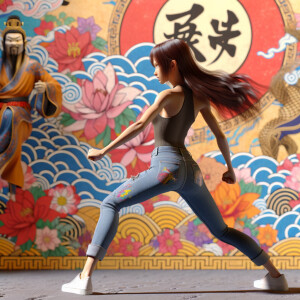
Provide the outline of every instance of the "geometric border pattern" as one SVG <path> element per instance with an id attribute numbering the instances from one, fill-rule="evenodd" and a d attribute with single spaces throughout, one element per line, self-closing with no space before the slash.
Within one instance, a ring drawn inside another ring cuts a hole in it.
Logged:
<path id="1" fill-rule="evenodd" d="M 97 265 L 97 269 L 109 269 L 113 270 L 122 269 L 165 270 L 196 270 L 223 269 L 240 270 L 244 269 L 251 270 L 263 269 L 263 266 L 258 267 L 247 258 L 243 256 L 239 257 L 217 257 L 213 256 L 199 257 L 181 257 L 176 256 L 172 257 L 122 257 L 118 258 L 112 257 L 107 257 Z M 82 269 L 86 260 L 86 257 L 73 257 L 50 257 L 46 258 L 42 257 L 0 257 L 0 270 L 39 270 L 46 269 L 69 270 Z M 281 256 L 272 257 L 272 261 L 278 269 L 300 269 L 300 256 L 289 257 Z"/>

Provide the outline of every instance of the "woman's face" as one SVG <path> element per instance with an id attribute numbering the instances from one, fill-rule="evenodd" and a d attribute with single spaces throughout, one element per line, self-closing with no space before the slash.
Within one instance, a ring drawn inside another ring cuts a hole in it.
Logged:
<path id="1" fill-rule="evenodd" d="M 153 62 L 155 69 L 154 74 L 157 78 L 161 84 L 163 84 L 168 81 L 168 76 L 164 75 L 160 66 L 154 58 Z"/>

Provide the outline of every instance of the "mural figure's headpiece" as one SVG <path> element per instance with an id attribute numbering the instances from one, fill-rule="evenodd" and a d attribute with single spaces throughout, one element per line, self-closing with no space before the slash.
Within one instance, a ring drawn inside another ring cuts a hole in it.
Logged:
<path id="1" fill-rule="evenodd" d="M 25 43 L 26 39 L 26 33 L 24 29 L 22 27 L 24 24 L 20 19 L 18 16 L 13 15 L 9 17 L 8 18 L 6 22 L 4 22 L 4 25 L 6 25 L 6 27 L 2 32 L 2 37 L 4 40 L 5 35 L 8 33 L 21 33 Z"/>

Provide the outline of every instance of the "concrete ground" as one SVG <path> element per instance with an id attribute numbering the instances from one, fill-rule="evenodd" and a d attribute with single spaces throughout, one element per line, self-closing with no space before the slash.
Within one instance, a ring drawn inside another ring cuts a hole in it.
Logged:
<path id="1" fill-rule="evenodd" d="M 159 299 L 168 300 L 177 300 L 182 299 L 186 300 L 203 299 L 242 299 L 244 300 L 253 299 L 257 300 L 262 299 L 300 299 L 300 270 L 294 270 L 284 271 L 290 287 L 290 291 L 279 293 L 262 291 L 253 288 L 253 280 L 261 278 L 265 275 L 265 271 L 223 270 L 160 271 L 152 270 L 97 270 L 93 277 L 93 283 L 94 291 L 93 295 L 85 296 L 89 299 L 118 300 L 132 299 L 151 300 Z M 36 300 L 61 299 L 65 300 L 74 299 L 82 299 L 83 296 L 60 292 L 62 283 L 68 282 L 74 278 L 78 272 L 76 271 L 44 271 L 0 271 L 0 300 L 4 299 L 11 300 Z"/>

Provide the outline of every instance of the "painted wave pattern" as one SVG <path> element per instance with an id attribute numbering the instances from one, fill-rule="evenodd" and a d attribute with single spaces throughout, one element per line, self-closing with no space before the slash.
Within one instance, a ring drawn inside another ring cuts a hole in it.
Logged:
<path id="1" fill-rule="evenodd" d="M 72 135 L 63 133 L 56 124 L 55 119 L 51 119 L 47 121 L 36 113 L 33 113 L 33 130 L 31 135 L 27 141 L 23 144 L 22 153 L 22 160 L 32 168 L 34 175 L 37 179 L 37 185 L 41 186 L 44 191 L 60 184 L 75 186 L 77 194 L 81 197 L 81 202 L 78 208 L 87 206 L 100 207 L 102 200 L 123 182 L 127 179 L 127 172 L 125 167 L 118 163 L 113 163 L 107 155 L 101 161 L 93 162 L 87 159 L 87 153 L 90 148 L 88 144 L 79 141 Z M 139 204 L 129 208 L 125 208 L 120 211 L 120 215 L 131 213 L 136 213 L 142 215 L 145 213 L 143 206 Z"/>
<path id="2" fill-rule="evenodd" d="M 126 169 L 120 164 L 111 162 L 110 158 L 106 156 L 99 162 L 92 162 L 88 160 L 86 155 L 90 147 L 87 143 L 80 142 L 72 135 L 62 133 L 52 122 L 47 122 L 41 117 L 33 115 L 33 130 L 31 135 L 27 141 L 23 144 L 22 159 L 25 163 L 32 167 L 33 173 L 44 190 L 51 188 L 60 183 L 74 185 L 78 193 L 82 199 L 93 199 L 102 200 L 117 186 L 126 179 Z"/>
<path id="3" fill-rule="evenodd" d="M 9 13 L 13 11 L 19 11 L 25 16 L 34 18 L 39 19 L 41 18 L 50 11 L 52 11 L 56 9 L 61 6 L 63 0 L 24 0 L 14 0 L 13 5 L 9 6 L 6 12 L 7 13 Z"/>
<path id="4" fill-rule="evenodd" d="M 251 169 L 251 175 L 255 180 L 257 185 L 261 185 L 262 189 L 260 198 L 255 201 L 253 205 L 260 209 L 261 213 L 252 219 L 252 223 L 262 226 L 269 224 L 273 229 L 278 230 L 278 241 L 292 237 L 300 237 L 300 205 L 295 206 L 289 211 L 279 215 L 273 210 L 267 207 L 267 201 L 271 194 L 280 189 L 283 189 L 286 178 L 292 173 L 287 170 L 282 170 L 277 173 L 277 168 L 280 164 L 273 158 L 266 156 L 260 156 L 256 157 L 249 153 L 239 153 L 232 156 L 232 163 L 233 167 L 238 169 L 249 168 Z M 214 151 L 204 155 L 206 156 L 214 158 L 219 162 L 225 164 L 224 158 L 219 151 Z M 295 153 L 287 158 L 293 163 L 298 163 L 299 161 Z"/>

